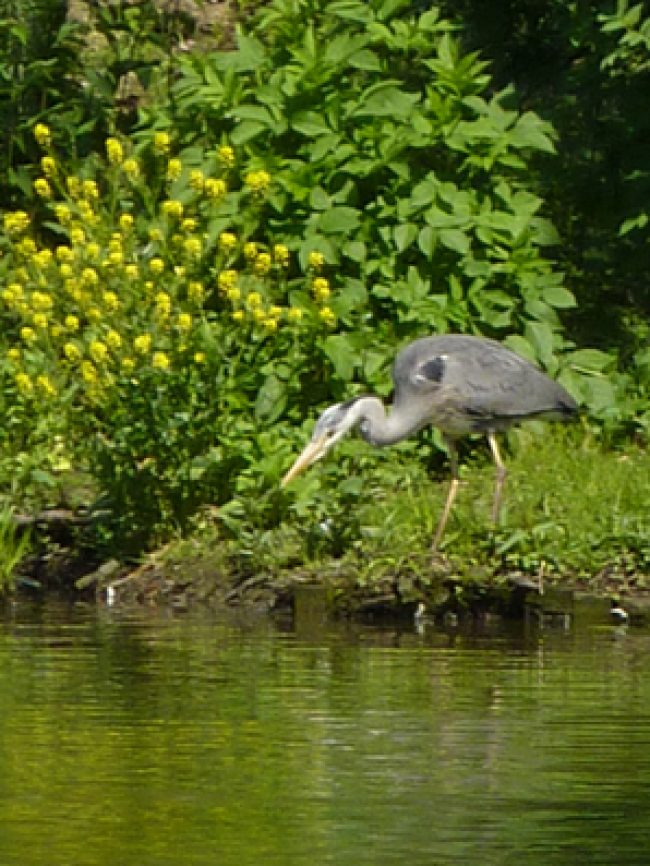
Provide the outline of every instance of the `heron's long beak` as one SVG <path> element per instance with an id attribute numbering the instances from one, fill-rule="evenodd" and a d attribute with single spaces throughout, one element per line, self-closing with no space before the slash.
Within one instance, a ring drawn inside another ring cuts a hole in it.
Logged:
<path id="1" fill-rule="evenodd" d="M 322 457 L 328 449 L 329 440 L 327 435 L 322 435 L 316 439 L 312 439 L 298 457 L 292 466 L 282 479 L 281 486 L 284 487 L 305 470 L 314 462 Z"/>

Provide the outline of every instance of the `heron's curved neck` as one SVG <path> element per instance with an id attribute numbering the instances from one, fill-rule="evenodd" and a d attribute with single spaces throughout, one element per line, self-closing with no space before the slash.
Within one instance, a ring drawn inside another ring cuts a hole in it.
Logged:
<path id="1" fill-rule="evenodd" d="M 397 442 L 419 429 L 420 425 L 419 420 L 404 412 L 397 413 L 393 411 L 387 414 L 385 406 L 379 398 L 373 395 L 357 398 L 354 405 L 354 412 L 362 437 L 371 444 L 379 447 L 388 446 Z"/>

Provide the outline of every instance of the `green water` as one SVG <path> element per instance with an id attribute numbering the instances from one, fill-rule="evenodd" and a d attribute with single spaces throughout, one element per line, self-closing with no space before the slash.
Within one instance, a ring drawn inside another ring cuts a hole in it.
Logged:
<path id="1" fill-rule="evenodd" d="M 279 627 L 265 619 L 223 620 L 213 616 L 18 606 L 0 616 L 0 866 L 186 866 L 263 866 L 335 866 L 559 864 L 649 864 L 650 856 L 650 635 L 642 630 L 585 627 L 567 631 L 513 629 L 485 634 L 325 626 L 317 620 Z"/>

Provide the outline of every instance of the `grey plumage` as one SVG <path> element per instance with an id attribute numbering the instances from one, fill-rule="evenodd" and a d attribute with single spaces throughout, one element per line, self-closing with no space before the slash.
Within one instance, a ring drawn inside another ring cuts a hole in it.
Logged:
<path id="1" fill-rule="evenodd" d="M 391 445 L 430 424 L 439 428 L 445 436 L 451 461 L 452 483 L 434 540 L 434 549 L 440 540 L 458 487 L 458 473 L 455 438 L 478 431 L 487 435 L 497 471 L 492 518 L 497 521 L 502 490 L 506 474 L 494 434 L 524 419 L 535 416 L 568 417 L 577 412 L 577 404 L 564 388 L 544 374 L 538 367 L 492 340 L 464 335 L 444 335 L 418 339 L 404 348 L 397 356 L 393 370 L 395 390 L 391 411 L 387 414 L 381 401 L 374 395 L 360 396 L 326 409 L 317 421 L 312 439 L 283 479 L 284 485 L 327 452 L 349 430 L 357 425 L 364 440 L 375 446 Z"/>

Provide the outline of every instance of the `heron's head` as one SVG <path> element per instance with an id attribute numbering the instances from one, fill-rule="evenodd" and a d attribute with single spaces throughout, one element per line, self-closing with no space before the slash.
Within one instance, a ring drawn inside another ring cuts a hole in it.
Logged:
<path id="1" fill-rule="evenodd" d="M 320 459 L 353 427 L 361 420 L 357 407 L 358 399 L 332 405 L 324 411 L 317 421 L 311 439 L 282 480 L 281 487 L 286 485 L 305 470 L 313 463 Z"/>

